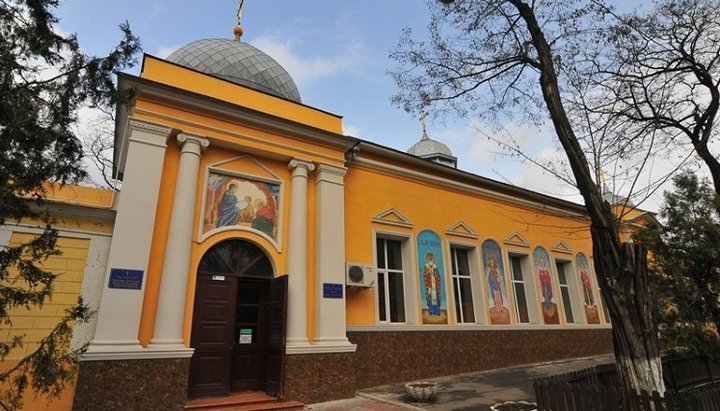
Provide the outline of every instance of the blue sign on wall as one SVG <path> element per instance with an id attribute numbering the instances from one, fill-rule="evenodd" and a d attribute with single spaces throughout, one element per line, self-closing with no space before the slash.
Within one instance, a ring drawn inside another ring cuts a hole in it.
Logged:
<path id="1" fill-rule="evenodd" d="M 108 288 L 121 289 L 139 290 L 142 288 L 142 284 L 144 272 L 141 270 L 111 268 Z"/>
<path id="2" fill-rule="evenodd" d="M 330 298 L 343 299 L 343 285 L 335 283 L 323 283 L 323 298 Z"/>

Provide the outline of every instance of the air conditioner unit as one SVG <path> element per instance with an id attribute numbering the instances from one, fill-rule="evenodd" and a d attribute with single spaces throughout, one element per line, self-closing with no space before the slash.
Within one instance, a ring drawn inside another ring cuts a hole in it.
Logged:
<path id="1" fill-rule="evenodd" d="M 374 285 L 376 276 L 374 267 L 357 263 L 346 263 L 346 286 L 361 287 L 371 287 Z"/>

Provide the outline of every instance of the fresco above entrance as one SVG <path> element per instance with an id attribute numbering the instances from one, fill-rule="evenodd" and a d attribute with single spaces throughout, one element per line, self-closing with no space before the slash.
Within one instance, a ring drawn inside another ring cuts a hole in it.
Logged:
<path id="1" fill-rule="evenodd" d="M 204 234 L 216 229 L 227 227 L 238 227 L 253 230 L 264 234 L 277 242 L 278 229 L 280 196 L 280 184 L 210 171 L 206 191 L 205 208 L 203 216 L 202 234 Z"/>

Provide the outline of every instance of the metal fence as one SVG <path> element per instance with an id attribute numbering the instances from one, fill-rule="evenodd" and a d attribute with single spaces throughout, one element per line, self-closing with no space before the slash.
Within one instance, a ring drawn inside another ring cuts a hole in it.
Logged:
<path id="1" fill-rule="evenodd" d="M 616 410 L 631 411 L 655 410 L 660 411 L 720 411 L 720 363 L 697 356 L 663 358 L 663 367 L 666 391 L 664 396 L 655 391 L 636 393 L 625 390 L 618 378 L 614 364 L 607 364 L 563 374 L 535 380 L 535 390 L 538 410 L 567 411 L 583 410 L 594 411 L 612 411 Z"/>

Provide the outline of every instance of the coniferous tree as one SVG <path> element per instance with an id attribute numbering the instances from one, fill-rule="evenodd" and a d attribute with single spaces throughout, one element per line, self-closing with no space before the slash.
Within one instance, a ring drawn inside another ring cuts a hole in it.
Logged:
<path id="1" fill-rule="evenodd" d="M 139 43 L 126 22 L 120 26 L 123 40 L 105 57 L 89 56 L 82 51 L 75 36 L 58 34 L 54 12 L 60 0 L 0 0 L 0 224 L 34 218 L 44 222 L 45 230 L 30 243 L 0 248 L 0 328 L 11 326 L 14 310 L 40 306 L 51 297 L 56 274 L 43 269 L 42 262 L 51 256 L 59 253 L 56 247 L 57 232 L 52 227 L 50 218 L 40 213 L 45 193 L 43 184 L 50 182 L 64 183 L 76 181 L 85 175 L 81 165 L 82 146 L 73 129 L 79 106 L 108 107 L 126 96 L 119 95 L 114 82 L 114 73 L 134 64 Z M 90 315 L 80 299 L 77 305 L 67 311 L 61 321 L 33 350 L 11 367 L 0 372 L 0 405 L 4 410 L 21 408 L 23 393 L 29 388 L 38 393 L 51 396 L 58 395 L 74 374 L 77 353 L 69 350 L 73 322 L 85 320 Z M 23 345 L 23 335 L 14 335 L 0 341 L 0 361 L 5 359 Z"/>
<path id="2" fill-rule="evenodd" d="M 646 243 L 653 256 L 650 263 L 650 288 L 655 304 L 655 316 L 659 324 L 661 340 L 666 349 L 684 351 L 688 350 L 720 359 L 720 337 L 717 332 L 720 321 L 720 197 L 706 180 L 699 180 L 697 176 L 687 173 L 674 178 L 675 191 L 665 193 L 665 203 L 661 212 L 664 224 L 653 225 L 638 235 L 638 239 Z"/>

